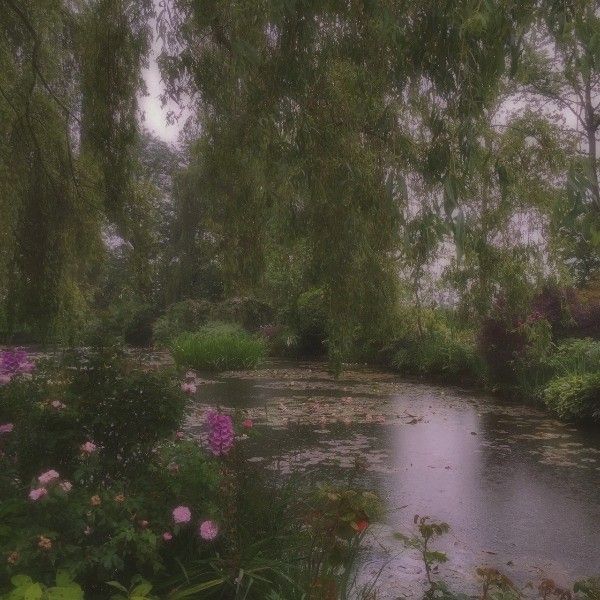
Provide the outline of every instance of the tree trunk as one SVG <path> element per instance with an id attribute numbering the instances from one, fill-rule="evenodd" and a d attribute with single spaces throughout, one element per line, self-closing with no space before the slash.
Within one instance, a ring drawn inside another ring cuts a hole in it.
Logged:
<path id="1" fill-rule="evenodd" d="M 591 84 L 588 77 L 585 87 L 585 119 L 588 148 L 589 173 L 590 187 L 593 204 L 599 212 L 600 210 L 600 189 L 598 171 L 598 164 L 596 136 L 598 125 L 596 116 L 592 100 Z"/>

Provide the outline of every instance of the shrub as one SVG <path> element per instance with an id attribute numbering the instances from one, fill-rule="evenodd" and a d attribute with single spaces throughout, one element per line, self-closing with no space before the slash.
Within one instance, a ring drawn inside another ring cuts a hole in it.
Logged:
<path id="1" fill-rule="evenodd" d="M 557 377 L 551 380 L 544 390 L 543 397 L 545 404 L 562 418 L 591 419 L 600 422 L 600 372 L 594 373 L 573 373 Z"/>
<path id="2" fill-rule="evenodd" d="M 153 334 L 155 343 L 161 346 L 167 346 L 170 341 L 183 333 L 196 331 L 201 327 L 207 323 L 212 313 L 213 307 L 210 302 L 202 300 L 195 300 L 190 299 L 172 304 L 168 307 L 163 315 L 157 319 L 153 325 Z"/>
<path id="3" fill-rule="evenodd" d="M 253 297 L 235 297 L 229 298 L 215 305 L 212 312 L 212 318 L 217 321 L 237 323 L 247 330 L 256 330 L 273 322 L 273 309 L 268 303 Z"/>
<path id="4" fill-rule="evenodd" d="M 392 360 L 392 366 L 404 374 L 418 375 L 453 383 L 473 383 L 482 379 L 484 375 L 484 367 L 472 337 L 469 332 L 453 332 L 449 330 L 430 331 L 422 337 L 415 336 L 399 341 L 397 350 Z"/>
<path id="5" fill-rule="evenodd" d="M 600 370 L 600 341 L 589 338 L 582 339 L 573 339 L 565 341 L 558 345 L 553 353 L 545 361 L 547 366 L 556 375 L 577 374 L 589 373 Z"/>
<path id="6" fill-rule="evenodd" d="M 223 370 L 256 368 L 266 356 L 266 344 L 264 340 L 245 331 L 237 325 L 220 323 L 213 323 L 205 326 L 195 333 L 185 333 L 176 338 L 171 345 L 171 351 L 175 361 L 180 366 L 203 370 Z"/>
<path id="7" fill-rule="evenodd" d="M 156 315 L 156 309 L 149 303 L 128 297 L 116 301 L 100 314 L 98 318 L 93 320 L 84 327 L 83 336 L 84 341 L 91 345 L 97 344 L 99 340 L 110 338 L 124 342 L 132 346 L 142 347 L 150 345 L 152 340 L 152 324 Z"/>
<path id="8" fill-rule="evenodd" d="M 156 442 L 169 435 L 181 420 L 186 399 L 170 373 L 132 371 L 120 350 L 116 348 L 106 348 L 70 354 L 59 364 L 54 363 L 41 366 L 29 379 L 17 378 L 10 385 L 0 386 L 0 422 L 13 422 L 17 433 L 12 438 L 20 459 L 21 476 L 26 480 L 41 470 L 52 467 L 67 472 L 72 471 L 80 446 L 90 439 L 103 450 L 98 454 L 102 460 L 126 469 L 146 460 Z"/>

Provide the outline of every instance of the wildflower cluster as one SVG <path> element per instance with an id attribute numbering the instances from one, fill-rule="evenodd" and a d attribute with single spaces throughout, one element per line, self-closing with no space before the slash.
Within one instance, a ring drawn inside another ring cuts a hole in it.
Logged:
<path id="1" fill-rule="evenodd" d="M 71 492 L 72 487 L 72 483 L 67 480 L 61 480 L 60 475 L 56 470 L 51 469 L 38 476 L 36 481 L 29 493 L 29 499 L 36 502 L 47 496 L 51 488 L 57 487 L 65 493 Z"/>
<path id="2" fill-rule="evenodd" d="M 9 383 L 14 377 L 18 375 L 31 373 L 35 367 L 34 363 L 30 361 L 26 352 L 21 350 L 9 350 L 0 352 L 0 385 Z"/>
<path id="3" fill-rule="evenodd" d="M 211 411 L 207 414 L 208 436 L 208 446 L 213 455 L 220 456 L 228 454 L 233 446 L 235 437 L 233 423 L 231 416 L 215 411 Z"/>

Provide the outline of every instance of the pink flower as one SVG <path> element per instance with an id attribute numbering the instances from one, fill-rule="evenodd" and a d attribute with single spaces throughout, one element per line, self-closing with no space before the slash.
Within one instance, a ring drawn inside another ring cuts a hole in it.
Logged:
<path id="1" fill-rule="evenodd" d="M 173 521 L 177 524 L 190 522 L 191 518 L 191 513 L 190 509 L 186 506 L 179 506 L 172 510 Z"/>
<path id="2" fill-rule="evenodd" d="M 53 408 L 57 410 L 61 410 L 65 408 L 66 406 L 65 404 L 58 400 L 55 400 L 51 402 L 52 409 Z"/>
<path id="3" fill-rule="evenodd" d="M 234 433 L 233 422 L 231 416 L 215 411 L 210 411 L 207 415 L 207 422 L 209 430 L 208 439 L 208 444 L 211 451 L 215 456 L 225 455 L 232 449 L 234 442 Z"/>
<path id="4" fill-rule="evenodd" d="M 60 476 L 58 472 L 52 469 L 48 471 L 41 474 L 38 478 L 39 483 L 43 485 L 47 485 L 57 480 Z"/>
<path id="5" fill-rule="evenodd" d="M 0 435 L 12 432 L 14 429 L 14 424 L 12 423 L 8 423 L 0 425 Z"/>
<path id="6" fill-rule="evenodd" d="M 9 383 L 12 379 L 13 375 L 8 373 L 0 373 L 0 385 L 4 385 Z"/>
<path id="7" fill-rule="evenodd" d="M 162 535 L 163 540 L 167 542 L 172 540 L 173 537 L 171 533 L 167 531 L 168 532 L 164 532 Z"/>
<path id="8" fill-rule="evenodd" d="M 210 520 L 206 520 L 201 523 L 198 531 L 201 538 L 207 541 L 211 541 L 215 539 L 218 535 L 219 531 L 219 527 L 214 521 Z"/>
<path id="9" fill-rule="evenodd" d="M 246 429 L 251 429 L 253 426 L 253 420 L 248 418 L 243 421 L 242 426 Z"/>
<path id="10" fill-rule="evenodd" d="M 181 390 L 185 393 L 189 394 L 190 395 L 194 395 L 197 391 L 197 386 L 193 383 L 191 383 L 185 382 L 181 384 Z"/>
<path id="11" fill-rule="evenodd" d="M 31 490 L 29 494 L 29 498 L 34 501 L 36 501 L 47 495 L 47 490 L 43 487 L 39 487 L 41 488 L 36 488 Z"/>
<path id="12" fill-rule="evenodd" d="M 59 487 L 66 493 L 70 492 L 72 488 L 72 483 L 68 481 L 64 481 L 59 484 Z"/>
<path id="13" fill-rule="evenodd" d="M 177 439 L 183 439 L 184 437 L 184 433 L 181 431 L 177 431 L 175 435 Z"/>
<path id="14" fill-rule="evenodd" d="M 84 454 L 88 454 L 88 455 L 93 453 L 97 450 L 97 446 L 93 442 L 89 441 L 81 445 L 80 449 Z"/>

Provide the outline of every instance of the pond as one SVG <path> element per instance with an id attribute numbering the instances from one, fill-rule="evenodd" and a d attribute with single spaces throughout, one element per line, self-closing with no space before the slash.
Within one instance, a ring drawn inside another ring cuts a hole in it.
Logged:
<path id="1" fill-rule="evenodd" d="M 302 472 L 308 479 L 343 481 L 355 477 L 382 496 L 386 507 L 383 523 L 370 529 L 368 548 L 360 573 L 365 580 L 376 575 L 384 598 L 398 598 L 411 594 L 423 584 L 424 572 L 413 550 L 406 550 L 394 537 L 394 532 L 411 533 L 415 513 L 450 523 L 451 532 L 435 546 L 448 552 L 450 560 L 440 570 L 440 576 L 453 586 L 468 592 L 475 583 L 474 568 L 481 565 L 498 568 L 521 586 L 548 577 L 565 586 L 577 578 L 600 573 L 600 433 L 560 422 L 542 410 L 459 389 L 402 380 L 395 375 L 364 368 L 345 371 L 337 381 L 318 363 L 270 363 L 267 368 L 251 372 L 228 373 L 200 380 L 197 396 L 187 423 L 188 434 L 201 437 L 206 406 L 242 409 L 263 433 L 251 443 L 252 460 L 283 473 Z"/>

